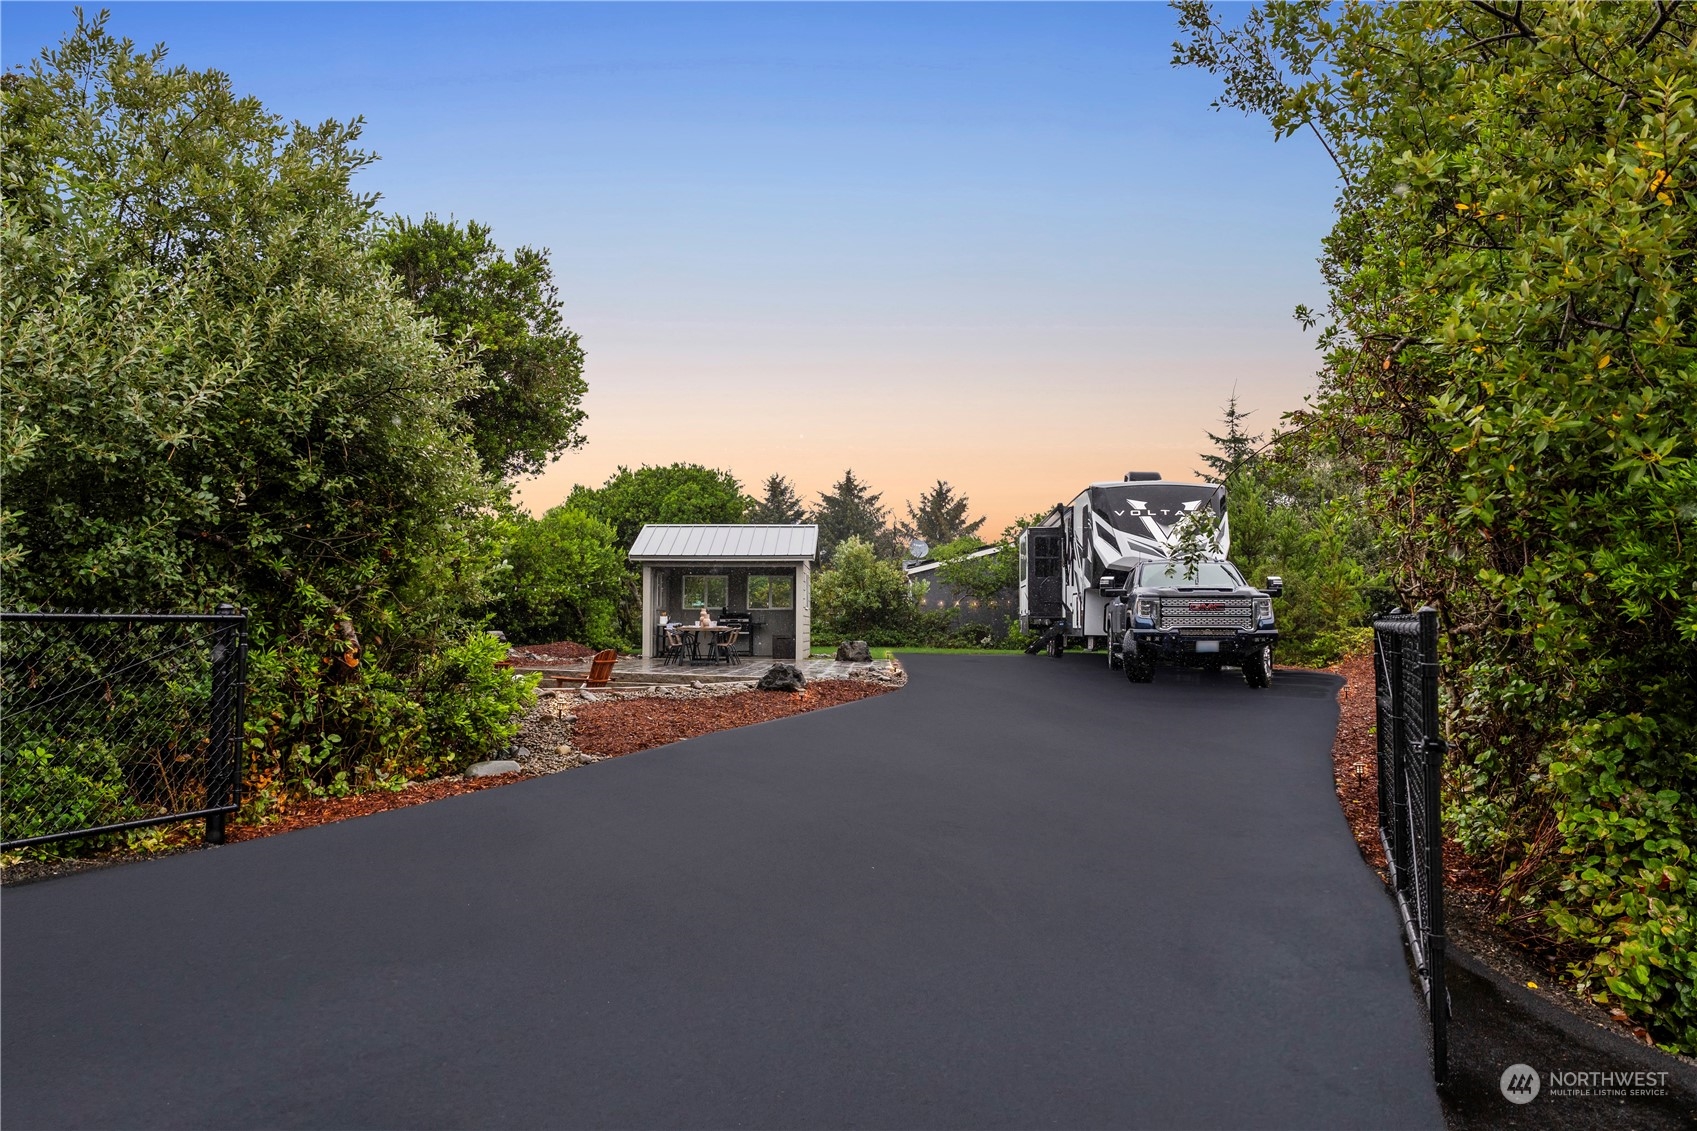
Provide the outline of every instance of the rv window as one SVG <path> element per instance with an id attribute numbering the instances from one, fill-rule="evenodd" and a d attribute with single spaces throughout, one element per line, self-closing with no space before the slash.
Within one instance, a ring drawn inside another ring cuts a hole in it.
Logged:
<path id="1" fill-rule="evenodd" d="M 1032 575 L 1037 578 L 1054 578 L 1061 573 L 1059 555 L 1060 543 L 1058 538 L 1051 536 L 1034 539 L 1033 552 L 1034 556 Z"/>

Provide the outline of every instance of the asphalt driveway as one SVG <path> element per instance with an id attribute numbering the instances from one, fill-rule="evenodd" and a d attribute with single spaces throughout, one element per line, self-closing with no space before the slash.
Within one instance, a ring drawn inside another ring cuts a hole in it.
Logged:
<path id="1" fill-rule="evenodd" d="M 909 657 L 910 686 L 860 703 L 718 734 L 548 777 L 312 830 L 7 890 L 2 897 L 0 1076 L 6 1127 L 1442 1127 L 1393 908 L 1357 853 L 1329 786 L 1335 678 L 1281 673 L 1270 691 L 1250 691 L 1234 674 L 1170 676 L 1133 686 L 1094 656 Z"/>

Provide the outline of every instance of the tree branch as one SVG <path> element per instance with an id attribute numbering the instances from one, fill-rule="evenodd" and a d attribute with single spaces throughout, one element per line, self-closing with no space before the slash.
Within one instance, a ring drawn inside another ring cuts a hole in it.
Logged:
<path id="1" fill-rule="evenodd" d="M 1657 20 L 1641 39 L 1634 45 L 1634 49 L 1640 51 L 1648 45 L 1662 29 L 1672 16 L 1678 5 L 1679 0 L 1672 0 L 1664 4 L 1661 0 L 1657 0 L 1658 16 Z"/>
<path id="2" fill-rule="evenodd" d="M 1521 15 L 1522 3 L 1517 2 L 1513 12 L 1505 11 L 1484 0 L 1472 0 L 1473 6 L 1490 14 L 1506 25 L 1516 27 L 1518 36 L 1526 38 L 1535 38 L 1535 34 L 1524 22 Z"/>

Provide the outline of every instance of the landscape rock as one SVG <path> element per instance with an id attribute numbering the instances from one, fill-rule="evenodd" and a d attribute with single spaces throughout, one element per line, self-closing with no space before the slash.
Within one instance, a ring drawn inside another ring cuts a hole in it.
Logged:
<path id="1" fill-rule="evenodd" d="M 769 691 L 802 691 L 806 685 L 806 679 L 801 670 L 793 665 L 780 663 L 772 666 L 760 679 L 756 685 L 758 690 Z"/>
<path id="2" fill-rule="evenodd" d="M 519 772 L 522 766 L 516 761 L 505 759 L 498 759 L 473 764 L 464 771 L 464 777 L 473 778 L 487 777 Z"/>
<path id="3" fill-rule="evenodd" d="M 840 643 L 836 651 L 835 660 L 843 662 L 870 662 L 872 658 L 867 642 L 862 640 Z"/>

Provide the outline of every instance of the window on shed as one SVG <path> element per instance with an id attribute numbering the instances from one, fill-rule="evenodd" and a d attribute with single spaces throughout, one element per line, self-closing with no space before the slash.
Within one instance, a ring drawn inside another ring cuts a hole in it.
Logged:
<path id="1" fill-rule="evenodd" d="M 683 591 L 684 607 L 692 609 L 723 609 L 727 607 L 728 577 L 721 575 L 685 575 L 683 579 Z"/>
<path id="2" fill-rule="evenodd" d="M 748 582 L 748 609 L 753 610 L 786 610 L 794 608 L 794 578 L 790 575 L 750 575 Z"/>

